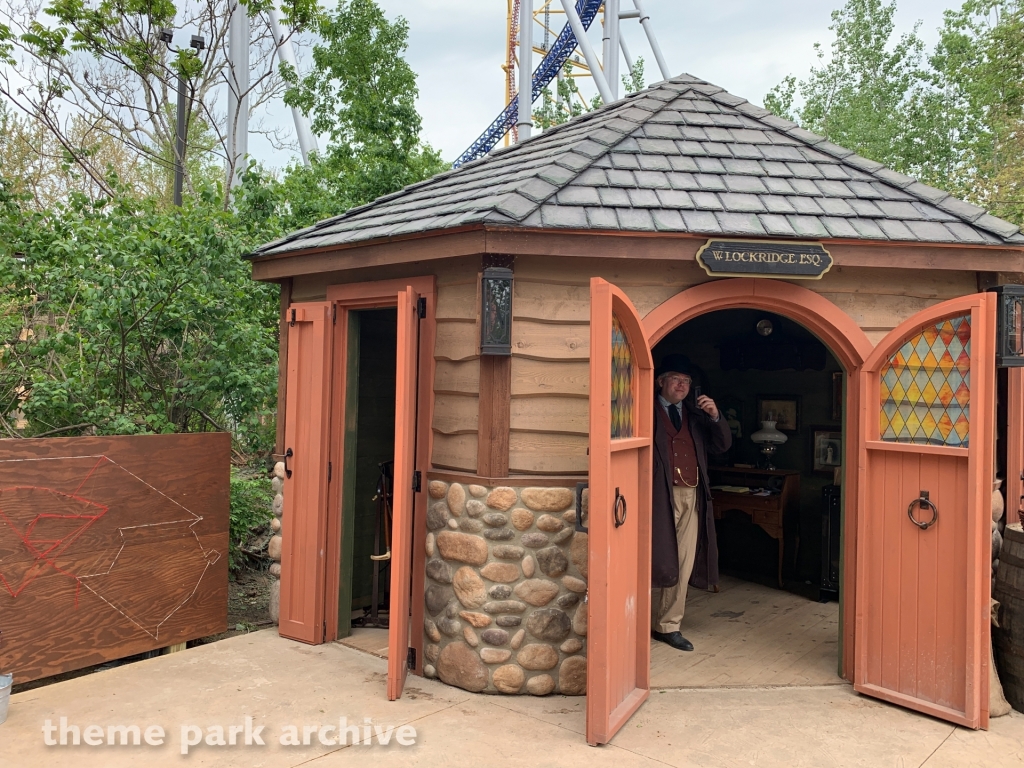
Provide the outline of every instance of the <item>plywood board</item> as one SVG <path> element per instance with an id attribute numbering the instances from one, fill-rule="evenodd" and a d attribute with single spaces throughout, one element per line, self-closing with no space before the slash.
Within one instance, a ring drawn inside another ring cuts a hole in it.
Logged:
<path id="1" fill-rule="evenodd" d="M 230 436 L 226 434 L 95 437 L 0 441 L 0 614 L 4 639 L 0 649 L 0 668 L 24 682 L 176 644 L 226 630 L 227 596 Z"/>

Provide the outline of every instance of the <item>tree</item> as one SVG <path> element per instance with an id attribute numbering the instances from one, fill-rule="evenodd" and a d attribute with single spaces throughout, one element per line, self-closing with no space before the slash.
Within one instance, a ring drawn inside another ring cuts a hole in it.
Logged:
<path id="1" fill-rule="evenodd" d="M 250 111 L 283 93 L 284 84 L 274 67 L 275 47 L 272 33 L 264 15 L 269 0 L 217 0 L 187 0 L 179 7 L 169 0 L 51 0 L 42 19 L 34 0 L 16 0 L 0 13 L 0 63 L 6 60 L 8 68 L 0 71 L 0 92 L 18 109 L 49 132 L 90 185 L 109 197 L 115 193 L 106 183 L 106 168 L 77 140 L 76 121 L 84 120 L 95 132 L 123 145 L 151 175 L 154 169 L 166 177 L 171 175 L 175 129 L 174 107 L 178 73 L 185 76 L 195 97 L 189 116 L 190 131 L 209 137 L 207 145 L 224 159 L 226 139 L 242 115 L 225 115 L 217 106 L 217 92 L 225 86 L 238 89 L 238 83 L 227 63 L 228 24 L 232 8 L 241 7 L 253 18 L 251 49 Z M 198 29 L 206 40 L 206 49 L 198 55 L 187 48 L 170 53 L 158 34 L 165 26 L 179 31 Z M 294 30 L 306 30 L 320 13 L 316 0 L 286 0 L 282 12 Z M 121 179 L 142 194 L 149 192 L 145 175 Z M 194 193 L 204 180 L 194 178 L 195 164 L 186 167 L 186 187 Z"/>
<path id="2" fill-rule="evenodd" d="M 390 22 L 374 0 L 340 0 L 336 10 L 319 17 L 316 28 L 321 41 L 312 48 L 312 70 L 302 78 L 294 70 L 283 73 L 289 85 L 284 100 L 312 117 L 312 129 L 331 138 L 325 151 L 312 157 L 309 168 L 293 163 L 278 178 L 258 168 L 250 168 L 238 196 L 239 211 L 255 226 L 265 226 L 266 221 L 282 231 L 299 228 L 365 203 L 447 169 L 439 154 L 420 140 L 421 118 L 414 105 L 418 92 L 415 74 L 403 57 L 407 46 L 408 24 L 401 16 Z"/>

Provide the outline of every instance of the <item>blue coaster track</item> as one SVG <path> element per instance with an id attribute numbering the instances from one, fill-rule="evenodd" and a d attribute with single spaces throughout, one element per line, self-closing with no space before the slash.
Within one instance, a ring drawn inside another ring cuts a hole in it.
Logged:
<path id="1" fill-rule="evenodd" d="M 577 46 L 577 41 L 568 22 L 540 64 L 534 72 L 532 80 L 532 98 L 535 102 L 543 91 L 558 74 Z M 452 164 L 454 168 L 485 156 L 516 123 L 518 116 L 518 99 L 513 99 L 500 114 L 472 145 Z M 604 0 L 577 0 L 575 7 L 583 25 L 584 29 L 588 29 L 596 17 Z"/>

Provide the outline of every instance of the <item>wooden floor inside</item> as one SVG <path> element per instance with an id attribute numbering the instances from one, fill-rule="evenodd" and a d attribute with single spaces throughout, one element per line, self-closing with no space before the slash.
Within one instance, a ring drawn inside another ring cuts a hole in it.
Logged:
<path id="1" fill-rule="evenodd" d="M 838 660 L 839 606 L 836 602 L 822 604 L 788 592 L 722 575 L 720 593 L 690 589 L 681 633 L 695 645 L 694 652 L 680 652 L 663 643 L 652 641 L 651 664 L 651 688 L 662 688 L 829 685 L 843 683 L 837 673 Z M 350 636 L 338 642 L 385 659 L 388 654 L 388 629 L 355 628 Z"/>
<path id="2" fill-rule="evenodd" d="M 652 641 L 651 666 L 651 688 L 777 686 L 795 686 L 841 684 L 838 667 L 839 607 L 837 602 L 821 603 L 784 591 L 723 575 L 718 594 L 690 588 L 681 633 L 696 646 L 693 652 L 681 652 L 663 643 Z"/>

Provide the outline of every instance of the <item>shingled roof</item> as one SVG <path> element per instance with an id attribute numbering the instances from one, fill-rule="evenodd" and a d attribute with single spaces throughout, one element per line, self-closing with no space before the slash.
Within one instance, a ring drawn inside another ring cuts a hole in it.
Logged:
<path id="1" fill-rule="evenodd" d="M 257 257 L 479 225 L 517 228 L 683 233 L 714 236 L 768 237 L 984 245 L 1024 245 L 1019 228 L 978 208 L 851 152 L 698 78 L 684 74 L 596 110 L 514 146 L 494 150 L 487 156 L 260 247 L 252 256 Z"/>

